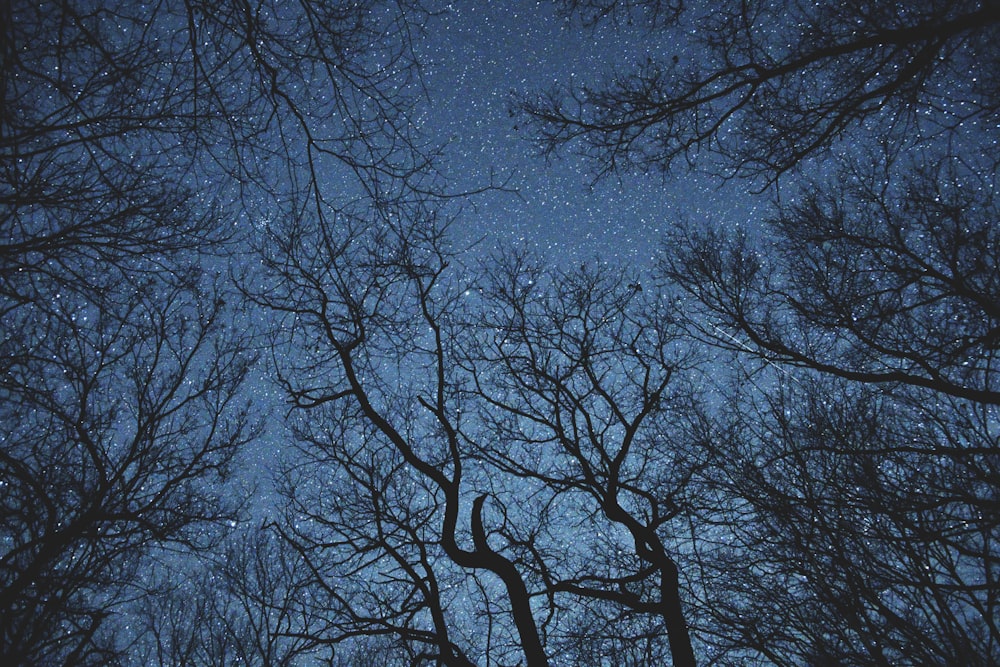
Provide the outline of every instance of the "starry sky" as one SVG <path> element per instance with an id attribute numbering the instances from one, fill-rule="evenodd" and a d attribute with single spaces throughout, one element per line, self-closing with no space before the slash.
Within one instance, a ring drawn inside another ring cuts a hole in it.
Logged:
<path id="1" fill-rule="evenodd" d="M 313 53 L 300 46 L 333 43 L 342 35 L 327 29 L 314 43 L 300 33 L 312 24 L 298 15 L 284 16 L 285 2 L 212 5 L 209 2 L 130 4 L 125 0 L 121 14 L 136 13 L 119 22 L 120 16 L 101 0 L 83 0 L 80 4 L 109 35 L 110 56 L 99 45 L 92 55 L 96 70 L 91 71 L 91 60 L 73 54 L 90 52 L 85 39 L 82 47 L 63 43 L 58 21 L 48 22 L 48 13 L 60 13 L 75 5 L 21 3 L 17 8 L 25 31 L 9 43 L 17 45 L 26 67 L 10 65 L 10 71 L 25 77 L 10 86 L 20 92 L 16 101 L 31 112 L 24 115 L 40 125 L 23 130 L 28 158 L 19 159 L 10 174 L 26 173 L 45 186 L 38 191 L 59 189 L 60 185 L 48 178 L 46 170 L 31 163 L 32 137 L 37 128 L 41 162 L 51 153 L 55 173 L 65 172 L 65 181 L 90 183 L 87 165 L 124 165 L 120 171 L 130 176 L 133 168 L 142 178 L 121 188 L 147 197 L 147 184 L 155 183 L 150 192 L 159 188 L 190 192 L 190 208 L 177 206 L 169 211 L 186 221 L 204 214 L 215 225 L 205 239 L 214 239 L 218 226 L 230 245 L 200 240 L 183 249 L 185 269 L 191 269 L 190 285 L 185 281 L 185 299 L 195 306 L 219 304 L 220 311 L 238 318 L 219 327 L 226 333 L 240 334 L 233 357 L 260 357 L 238 397 L 250 403 L 251 419 L 261 418 L 265 432 L 242 449 L 237 485 L 222 490 L 236 499 L 250 499 L 247 526 L 234 520 L 229 525 L 237 530 L 256 529 L 264 520 L 296 511 L 291 503 L 278 496 L 271 481 L 298 455 L 310 482 L 323 492 L 337 483 L 336 475 L 310 467 L 316 461 L 305 456 L 309 439 L 292 431 L 320 412 L 293 409 L 288 388 L 280 386 L 277 375 L 287 370 L 290 382 L 317 383 L 316 392 L 339 393 L 325 386 L 325 364 L 336 365 L 335 351 L 324 357 L 323 343 L 336 328 L 327 321 L 326 331 L 302 323 L 314 314 L 294 301 L 300 290 L 326 316 L 326 289 L 337 292 L 344 312 L 352 313 L 357 302 L 365 309 L 369 300 L 382 304 L 378 253 L 363 254 L 357 262 L 366 272 L 344 270 L 331 278 L 322 269 L 339 265 L 340 256 L 316 239 L 352 239 L 354 230 L 361 229 L 359 246 L 382 249 L 381 243 L 390 236 L 388 255 L 394 267 L 409 258 L 409 249 L 393 247 L 391 235 L 367 234 L 371 229 L 388 230 L 401 213 L 425 212 L 403 197 L 386 207 L 380 196 L 406 190 L 392 177 L 379 181 L 383 172 L 398 169 L 396 176 L 423 158 L 409 152 L 410 129 L 420 136 L 415 145 L 441 148 L 436 164 L 441 182 L 431 182 L 430 191 L 442 184 L 455 197 L 429 198 L 433 215 L 439 203 L 446 215 L 455 214 L 451 248 L 466 248 L 461 259 L 474 268 L 476 260 L 512 246 L 526 247 L 547 263 L 546 269 L 600 261 L 641 270 L 653 264 L 669 231 L 683 225 L 686 230 L 700 227 L 757 229 L 774 210 L 776 187 L 762 194 L 751 191 L 755 183 L 739 177 L 729 181 L 687 168 L 681 159 L 670 172 L 637 173 L 625 171 L 598 179 L 594 172 L 595 163 L 575 154 L 573 144 L 554 155 L 542 156 L 532 139 L 533 129 L 515 112 L 516 101 L 554 88 L 577 88 L 587 84 L 599 89 L 616 71 L 634 71 L 649 59 L 665 63 L 694 62 L 704 53 L 671 40 L 684 38 L 684 33 L 670 30 L 649 33 L 639 23 L 605 21 L 591 27 L 563 15 L 554 0 L 427 0 L 428 14 L 413 18 L 412 54 L 420 66 L 417 79 L 410 79 L 409 53 L 395 41 L 401 34 L 359 31 L 359 37 L 347 29 L 344 43 L 337 43 L 311 61 Z M 409 349 L 421 350 L 422 337 L 432 340 L 433 329 L 418 317 L 409 317 L 420 310 L 395 311 L 387 319 L 401 327 L 365 360 L 372 385 L 384 385 L 388 396 L 400 386 L 412 394 L 435 363 L 411 363 L 404 353 Z M 98 276 L 93 294 L 138 292 L 130 279 L 140 270 L 168 275 L 170 263 L 157 253 L 122 263 L 125 272 Z M 16 322 L 37 327 L 48 338 L 44 325 L 49 313 L 68 314 L 65 328 L 51 331 L 90 332 L 86 300 L 81 307 L 60 292 L 57 280 L 48 309 Z M 827 167 L 821 161 L 846 150 L 849 155 L 877 144 L 878 124 L 862 124 L 832 137 L 832 151 L 803 167 L 806 176 L 821 176 Z M 961 60 L 940 67 L 952 73 L 938 84 L 946 101 L 953 85 L 975 88 L 976 78 L 994 76 L 989 64 L 966 67 Z M 801 14 L 814 7 L 810 3 L 764 3 L 780 20 L 753 27 L 773 39 L 794 20 L 782 14 L 796 7 Z M 330 412 L 326 422 L 317 418 L 321 428 L 329 425 L 333 435 L 323 437 L 355 440 L 362 449 L 370 443 L 369 434 L 351 430 L 351 420 Z M 372 26 L 401 26 L 397 11 L 409 11 L 407 2 L 379 4 L 363 18 L 372 18 Z M 114 111 L 127 110 L 125 128 L 135 115 L 136 128 L 107 130 L 100 120 L 105 104 Z M 690 381 L 701 382 L 729 360 L 713 351 L 706 352 L 704 369 L 700 365 Z M 972 129 L 965 137 L 973 153 L 990 136 L 996 146 L 996 119 L 987 133 Z M 74 266 L 63 280 L 68 284 L 86 271 L 102 272 L 101 258 Z M 967 111 L 963 95 L 955 94 L 956 109 L 943 106 L 939 114 L 946 119 L 976 113 Z M 128 53 L 132 39 L 139 45 L 137 56 L 149 56 L 149 63 L 114 62 L 120 53 Z M 114 362 L 97 346 L 96 353 L 83 361 L 119 373 Z M 51 376 L 63 387 L 66 372 L 59 364 L 42 365 L 41 381 Z M 178 108 L 196 120 L 187 126 L 184 113 L 175 126 L 165 122 L 169 114 L 156 114 L 161 104 L 164 109 Z M 25 334 L 13 326 L 3 333 L 10 350 L 20 351 Z M 117 405 L 119 377 L 109 373 L 108 405 Z M 690 0 L 695 14 L 723 5 L 715 0 Z M 459 300 L 471 296 L 469 303 L 477 303 L 476 290 L 464 282 L 454 293 Z M 199 88 L 198 57 L 208 64 L 210 86 Z M 270 41 L 252 39 L 254 26 L 271 25 Z M 200 98 L 201 90 L 215 90 L 223 101 L 217 107 Z M 251 5 L 265 17 L 260 23 L 240 22 Z M 331 398 L 315 399 L 309 388 L 298 393 L 304 404 L 316 400 L 318 406 Z M 349 78 L 341 68 L 357 64 L 361 85 Z M 21 155 L 8 137 L 0 136 L 6 155 Z M 5 183 L 15 204 L 23 196 L 12 179 Z M 351 22 L 351 10 L 364 6 L 350 2 L 333 8 L 346 8 L 344 21 Z M 272 299 L 267 290 L 284 280 L 292 297 L 278 289 Z M 619 385 L 634 372 L 617 370 L 610 376 Z M 416 168 L 414 181 L 421 184 L 434 180 Z M 195 320 L 187 311 L 177 320 L 182 328 Z M 24 218 L 34 222 L 45 221 L 45 205 L 39 207 L 42 213 Z M 502 480 L 496 484 L 504 492 L 522 493 Z M 198 369 L 184 385 L 197 391 Z M 137 80 L 117 81 L 120 72 L 132 71 Z M 80 142 L 61 126 L 74 128 L 79 121 Z M 808 180 L 794 181 L 788 189 L 808 188 Z M 110 443 L 121 437 L 109 420 Z M 346 453 L 339 463 L 348 469 L 354 455 Z M 19 424 L 11 432 L 31 429 L 32 420 Z M 629 301 L 642 289 L 628 284 Z M 288 278 L 306 275 L 305 288 Z M 104 191 L 115 191 L 117 180 L 93 198 L 100 200 Z M 297 10 L 309 9 L 309 2 L 289 4 Z M 995 151 L 983 150 L 985 162 L 992 162 Z M 216 300 L 213 289 L 233 290 Z M 779 110 L 768 97 L 760 107 Z M 74 429 L 83 429 L 83 418 L 71 420 Z M 142 392 L 156 383 L 134 382 Z M 466 414 L 459 398 L 456 421 Z M 487 373 L 483 384 L 502 383 Z M 737 346 L 741 341 L 715 326 Z M 359 325 L 357 340 L 369 344 Z M 188 344 L 178 337 L 176 347 L 182 351 Z M 266 242 L 278 242 L 271 256 Z M 458 396 L 465 390 L 456 382 L 453 388 Z M 652 467 L 668 469 L 661 458 Z M 80 391 L 85 406 L 90 389 Z M 300 259 L 293 272 L 281 272 Z M 317 230 L 336 230 L 324 238 Z M 410 413 L 395 414 L 402 423 Z M 194 366 L 202 361 L 196 354 L 191 359 Z M 577 549 L 582 557 L 590 553 L 583 547 Z M 388 89 L 374 91 L 371 82 Z M 233 225 L 232 241 L 228 239 L 228 226 Z M 87 132 L 98 133 L 92 144 Z M 341 84 L 349 91 L 339 98 Z M 287 233 L 306 229 L 299 237 Z M 406 272 L 415 272 L 414 266 L 405 265 Z M 800 252 L 800 246 L 792 246 L 792 254 Z M 337 429 L 346 424 L 345 437 Z M 473 494 L 473 484 L 462 490 Z M 314 282 L 310 270 L 320 274 Z M 647 288 L 644 298 L 656 292 Z M 937 118 L 921 121 L 933 125 Z M 486 313 L 484 306 L 473 317 Z M 137 357 L 137 369 L 145 358 Z M 117 179 L 119 170 L 109 170 Z"/>
<path id="2" fill-rule="evenodd" d="M 590 164 L 568 151 L 550 160 L 540 156 L 519 120 L 508 112 L 513 95 L 544 91 L 561 84 L 601 80 L 617 67 L 626 68 L 671 45 L 658 43 L 639 29 L 630 30 L 605 24 L 591 30 L 557 14 L 554 3 L 517 0 L 509 2 L 454 2 L 433 18 L 417 48 L 430 98 L 422 129 L 446 146 L 446 169 L 455 189 L 473 189 L 488 181 L 491 173 L 510 180 L 518 195 L 495 193 L 477 198 L 459 222 L 458 233 L 484 239 L 487 245 L 522 242 L 541 251 L 551 262 L 576 262 L 598 258 L 644 266 L 655 253 L 665 228 L 682 220 L 710 220 L 716 224 L 737 224 L 747 219 L 755 203 L 739 184 L 726 184 L 698 175 L 675 173 L 666 178 L 651 174 L 626 174 L 596 181 Z"/>
<path id="3" fill-rule="evenodd" d="M 440 165 L 451 192 L 476 191 L 492 181 L 507 187 L 473 196 L 465 202 L 452 230 L 456 247 L 468 247 L 469 260 L 509 246 L 528 247 L 555 267 L 598 261 L 624 264 L 640 270 L 654 262 L 665 232 L 677 224 L 708 224 L 725 228 L 757 224 L 763 202 L 740 180 L 726 181 L 682 168 L 670 174 L 628 172 L 597 179 L 592 164 L 569 149 L 554 156 L 541 156 L 521 118 L 510 111 L 515 98 L 582 81 L 599 83 L 618 68 L 627 70 L 650 56 L 679 53 L 682 59 L 696 55 L 661 42 L 665 36 L 607 23 L 591 28 L 560 15 L 554 2 L 512 0 L 508 2 L 459 2 L 437 5 L 414 44 L 425 91 L 416 120 L 420 132 L 430 144 L 444 147 Z M 287 435 L 277 418 L 270 420 L 269 435 L 252 444 L 249 453 L 251 477 L 267 477 L 286 448 Z M 250 390 L 256 405 L 276 416 L 286 414 L 285 398 L 261 366 Z M 258 492 L 262 506 L 270 504 L 265 482 Z"/>

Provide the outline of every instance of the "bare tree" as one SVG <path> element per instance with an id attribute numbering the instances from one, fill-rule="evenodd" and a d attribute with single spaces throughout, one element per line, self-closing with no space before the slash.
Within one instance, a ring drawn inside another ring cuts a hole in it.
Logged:
<path id="1" fill-rule="evenodd" d="M 515 661 L 540 664 L 568 655 L 626 659 L 637 665 L 673 657 L 675 664 L 695 664 L 675 551 L 686 538 L 676 523 L 687 481 L 704 460 L 686 438 L 693 390 L 680 377 L 693 366 L 655 292 L 619 270 L 544 271 L 519 252 L 492 260 L 469 282 L 448 245 L 447 226 L 433 210 L 408 210 L 369 222 L 345 219 L 342 227 L 292 221 L 268 240 L 270 281 L 252 297 L 284 316 L 275 334 L 274 357 L 279 378 L 291 402 L 304 463 L 287 476 L 288 515 L 279 528 L 313 570 L 330 626 L 323 636 L 342 644 L 357 636 L 390 636 L 411 661 L 459 665 Z"/>
<path id="2" fill-rule="evenodd" d="M 667 170 L 681 156 L 710 171 L 779 185 L 766 224 L 733 231 L 691 227 L 668 233 L 660 266 L 662 285 L 674 298 L 689 339 L 732 354 L 734 373 L 718 373 L 720 401 L 704 403 L 699 438 L 717 456 L 692 479 L 692 545 L 684 569 L 698 573 L 691 589 L 691 610 L 709 660 L 777 664 L 990 664 L 997 661 L 996 559 L 997 415 L 996 343 L 1000 286 L 995 225 L 996 140 L 998 7 L 994 2 L 876 3 L 740 3 L 706 12 L 695 6 L 655 30 L 691 30 L 692 51 L 658 55 L 606 84 L 557 92 L 521 103 L 545 151 L 571 144 L 591 158 L 599 175 L 632 168 Z"/>
<path id="3" fill-rule="evenodd" d="M 695 4 L 676 15 L 671 2 L 653 3 L 670 8 L 671 21 L 658 21 L 645 5 L 631 13 L 636 22 L 650 15 L 659 40 L 672 37 L 689 48 L 675 53 L 656 53 L 639 65 L 600 84 L 563 87 L 516 104 L 532 121 L 538 144 L 547 153 L 569 144 L 591 159 L 598 175 L 632 168 L 667 171 L 678 157 L 706 156 L 699 166 L 725 174 L 755 177 L 766 182 L 860 130 L 903 144 L 948 135 L 976 133 L 995 126 L 1000 100 L 996 77 L 1000 55 L 996 47 L 1000 12 L 994 2 L 929 0 L 907 4 L 818 2 Z M 588 16 L 611 3 L 561 3 Z"/>
<path id="4" fill-rule="evenodd" d="M 729 476 L 734 506 L 749 506 L 768 529 L 762 542 L 740 538 L 764 573 L 768 566 L 792 583 L 801 604 L 792 603 L 756 586 L 764 577 L 747 578 L 747 598 L 727 608 L 727 623 L 738 633 L 752 632 L 749 623 L 736 622 L 751 599 L 770 600 L 784 610 L 771 612 L 797 630 L 757 628 L 753 644 L 780 665 L 806 655 L 807 643 L 826 656 L 856 663 L 990 664 L 998 653 L 993 577 L 999 521 L 994 509 L 998 470 L 996 344 L 999 285 L 992 194 L 975 172 L 946 167 L 920 171 L 901 188 L 857 178 L 853 189 L 820 189 L 782 210 L 765 235 L 733 238 L 711 232 L 677 232 L 663 260 L 664 275 L 684 294 L 688 329 L 696 339 L 758 361 L 782 392 L 760 385 L 764 399 L 740 404 L 739 428 L 728 434 L 734 453 L 720 458 L 718 473 Z M 801 614 L 808 605 L 820 616 L 836 610 L 838 621 L 818 636 L 803 629 L 816 619 Z M 818 383 L 813 374 L 837 379 Z"/>
<path id="5" fill-rule="evenodd" d="M 443 552 L 457 567 L 490 572 L 503 582 L 523 652 L 529 664 L 544 663 L 546 659 L 530 605 L 528 590 L 513 562 L 486 544 L 483 528 L 472 529 L 473 545 L 462 545 L 458 524 L 460 512 L 469 503 L 462 490 L 465 466 L 458 434 L 450 422 L 448 404 L 455 396 L 445 379 L 448 374 L 440 313 L 457 298 L 445 293 L 443 303 L 436 298 L 446 263 L 439 226 L 433 215 L 394 229 L 378 217 L 375 224 L 333 230 L 315 223 L 282 230 L 271 239 L 273 284 L 257 297 L 265 304 L 288 315 L 287 332 L 280 339 L 281 356 L 288 359 L 278 367 L 295 406 L 316 411 L 347 402 L 351 414 L 338 418 L 342 427 L 356 431 L 361 441 L 395 450 L 411 470 L 431 487 L 440 506 L 435 540 Z M 481 522 L 481 498 L 473 511 L 473 526 Z"/>
<path id="6" fill-rule="evenodd" d="M 224 524 L 236 518 L 240 503 L 226 499 L 222 488 L 238 450 L 255 433 L 237 395 L 253 357 L 248 338 L 232 325 L 235 311 L 215 259 L 228 239 L 231 222 L 212 201 L 218 192 L 203 183 L 196 194 L 191 147 L 184 144 L 195 118 L 186 104 L 189 88 L 170 84 L 184 77 L 183 65 L 162 49 L 142 17 L 98 3 L 6 3 L 0 144 L 3 156 L 0 186 L 0 315 L 2 319 L 0 406 L 2 493 L 0 565 L 0 651 L 8 664 L 113 664 L 132 639 L 118 620 L 126 606 L 150 593 L 155 571 L 171 552 L 197 552 L 210 546 Z"/>
<path id="7" fill-rule="evenodd" d="M 346 412 L 313 426 L 314 419 L 303 419 L 296 428 L 301 450 L 295 465 L 288 468 L 282 490 L 289 500 L 284 519 L 273 527 L 299 556 L 310 574 L 309 602 L 313 614 L 321 621 L 302 632 L 324 646 L 337 647 L 337 654 L 372 651 L 373 641 L 382 644 L 385 664 L 418 664 L 429 661 L 447 665 L 472 665 L 461 643 L 462 632 L 448 623 L 446 608 L 457 603 L 460 580 L 449 571 L 436 529 L 443 506 L 433 486 L 410 469 L 394 448 L 353 442 L 352 429 L 343 427 L 358 418 Z M 323 483 L 316 482 L 317 470 L 323 470 Z"/>
<path id="8" fill-rule="evenodd" d="M 2 613 L 4 659 L 12 664 L 61 662 L 106 664 L 114 653 L 113 637 L 103 641 L 104 622 L 123 601 L 142 593 L 145 557 L 160 547 L 201 548 L 211 540 L 207 527 L 233 519 L 236 508 L 219 497 L 219 488 L 238 449 L 253 432 L 246 428 L 246 413 L 233 402 L 246 371 L 245 349 L 236 336 L 224 333 L 224 308 L 214 296 L 195 298 L 193 284 L 142 284 L 116 308 L 53 292 L 4 316 L 18 334 L 3 341 L 3 495 Z"/>
<path id="9" fill-rule="evenodd" d="M 144 599 L 141 606 L 130 611 L 130 621 L 140 626 L 135 643 L 129 647 L 127 665 L 231 665 L 288 666 L 310 661 L 331 663 L 331 651 L 311 639 L 303 630 L 310 627 L 307 581 L 297 556 L 280 537 L 251 523 L 248 528 L 234 533 L 207 558 L 188 563 L 181 576 L 171 571 L 159 585 L 164 591 Z"/>
<path id="10" fill-rule="evenodd" d="M 801 197 L 781 208 L 769 227 L 773 233 L 752 241 L 746 234 L 727 239 L 712 231 L 678 231 L 669 242 L 674 251 L 663 256 L 663 273 L 694 298 L 701 316 L 690 318 L 695 335 L 727 349 L 751 351 L 769 361 L 808 368 L 859 382 L 915 386 L 988 405 L 998 404 L 997 342 L 1000 331 L 1000 239 L 994 222 L 998 211 L 988 176 L 952 159 L 936 166 L 904 171 L 904 177 L 878 179 L 853 167 L 840 180 L 841 188 L 804 187 Z"/>
<path id="11" fill-rule="evenodd" d="M 719 504 L 698 512 L 701 537 L 692 552 L 692 564 L 706 597 L 693 615 L 710 634 L 708 654 L 724 664 L 757 661 L 778 665 L 847 663 L 860 665 L 993 664 L 998 654 L 997 611 L 993 576 L 996 560 L 995 484 L 997 475 L 992 408 L 919 390 L 904 401 L 875 388 L 831 378 L 809 380 L 802 376 L 777 390 L 733 392 L 730 420 L 705 430 L 720 455 L 700 481 Z"/>
<path id="12" fill-rule="evenodd" d="M 683 376 L 697 359 L 690 349 L 678 344 L 672 315 L 649 286 L 645 292 L 638 277 L 600 264 L 572 272 L 543 271 L 518 253 L 498 259 L 494 268 L 484 270 L 484 337 L 477 338 L 463 361 L 484 404 L 476 416 L 483 424 L 468 427 L 479 455 L 499 470 L 540 489 L 553 537 L 574 514 L 568 507 L 586 511 L 598 531 L 619 532 L 628 547 L 597 541 L 585 563 L 562 557 L 534 559 L 531 551 L 542 548 L 545 538 L 515 526 L 498 532 L 524 550 L 525 566 L 536 567 L 556 609 L 601 608 L 586 622 L 605 639 L 604 649 L 613 651 L 666 633 L 675 665 L 694 664 L 695 659 L 682 605 L 682 592 L 674 542 L 684 542 L 673 523 L 681 510 L 688 480 L 703 460 L 686 436 L 693 392 Z M 664 659 L 655 639 L 640 664 Z M 618 558 L 604 552 L 612 549 L 630 556 Z M 641 628 L 637 638 L 628 628 Z"/>
<path id="13" fill-rule="evenodd" d="M 204 552 L 218 537 L 216 528 L 235 519 L 237 507 L 220 490 L 237 450 L 255 433 L 236 397 L 254 354 L 225 279 L 227 256 L 255 226 L 301 202 L 347 211 L 356 201 L 379 202 L 434 186 L 405 113 L 419 88 L 409 42 L 424 13 L 417 3 L 197 2 L 136 3 L 75 1 L 54 3 L 5 2 L 2 11 L 0 161 L 0 314 L 3 318 L 0 394 L 3 435 L 2 657 L 13 664 L 106 664 L 147 642 L 136 638 L 124 611 L 162 593 L 154 564 L 186 562 L 173 552 Z M 269 663 L 291 652 L 288 628 L 280 623 L 281 646 L 248 648 L 239 641 L 194 634 L 192 660 L 218 663 L 240 652 Z M 249 590 L 221 591 L 233 599 L 206 597 L 202 608 L 222 619 L 214 633 L 272 616 L 234 613 L 234 600 L 248 601 Z M 188 630 L 161 617 L 145 624 L 160 654 L 188 660 L 172 640 Z"/>

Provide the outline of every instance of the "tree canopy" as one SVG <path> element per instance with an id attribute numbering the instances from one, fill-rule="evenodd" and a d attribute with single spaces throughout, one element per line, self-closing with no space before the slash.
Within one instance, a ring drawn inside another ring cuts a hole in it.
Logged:
<path id="1" fill-rule="evenodd" d="M 562 264 L 520 245 L 481 249 L 454 230 L 484 192 L 508 190 L 508 180 L 454 192 L 444 153 L 420 128 L 437 91 L 427 88 L 419 52 L 441 8 L 421 2 L 72 2 L 4 5 L 0 90 L 0 654 L 5 664 L 76 665 L 554 665 L 558 664 L 989 665 L 1000 661 L 1000 503 L 1000 245 L 995 194 L 1000 136 L 1000 5 L 992 1 L 695 3 L 606 0 L 555 1 L 572 31 L 624 30 L 656 48 L 627 56 L 606 78 L 517 93 L 511 112 L 544 155 L 578 152 L 600 177 L 647 171 L 669 180 L 682 167 L 756 191 L 760 217 L 734 229 L 700 220 L 670 221 L 654 263 L 631 267 L 603 258 Z M 243 469 L 250 448 L 281 447 L 255 498 Z M 248 384 L 278 392 L 283 407 L 268 414 Z"/>

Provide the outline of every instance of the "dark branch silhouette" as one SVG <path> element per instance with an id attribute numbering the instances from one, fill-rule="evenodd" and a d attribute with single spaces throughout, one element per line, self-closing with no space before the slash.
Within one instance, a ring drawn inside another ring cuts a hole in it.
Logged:
<path id="1" fill-rule="evenodd" d="M 678 158 L 705 157 L 700 166 L 727 175 L 751 176 L 769 184 L 781 174 L 830 148 L 846 133 L 873 131 L 898 142 L 913 142 L 974 125 L 996 123 L 1000 100 L 991 72 L 1000 64 L 997 37 L 1000 32 L 1000 11 L 994 2 L 932 0 L 903 6 L 874 2 L 857 3 L 848 8 L 837 2 L 788 5 L 752 1 L 708 8 L 702 15 L 689 8 L 676 19 L 657 26 L 657 35 L 667 39 L 675 29 L 682 40 L 693 39 L 692 51 L 662 59 L 651 59 L 603 85 L 587 84 L 521 99 L 514 105 L 531 120 L 538 146 L 547 154 L 566 145 L 591 158 L 595 173 L 603 175 L 630 169 L 667 171 Z M 964 100 L 960 106 L 947 102 L 956 98 Z M 631 12 L 641 22 L 643 12 Z"/>

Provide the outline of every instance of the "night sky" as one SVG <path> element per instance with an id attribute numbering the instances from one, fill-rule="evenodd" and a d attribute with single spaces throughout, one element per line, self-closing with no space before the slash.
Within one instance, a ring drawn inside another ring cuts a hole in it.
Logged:
<path id="1" fill-rule="evenodd" d="M 491 169 L 500 177 L 509 176 L 519 196 L 495 194 L 473 200 L 479 206 L 462 217 L 460 232 L 473 237 L 484 236 L 487 244 L 521 242 L 538 249 L 557 264 L 597 258 L 644 265 L 655 253 L 665 228 L 682 220 L 706 219 L 723 224 L 743 222 L 754 203 L 742 191 L 742 184 L 726 184 L 679 169 L 667 179 L 658 174 L 626 174 L 595 180 L 592 166 L 569 150 L 549 161 L 540 156 L 530 140 L 530 128 L 520 127 L 507 111 L 515 95 L 544 91 L 560 84 L 601 81 L 618 67 L 627 69 L 661 50 L 670 50 L 662 35 L 650 37 L 637 28 L 631 31 L 606 24 L 590 29 L 557 15 L 554 3 L 519 1 L 509 2 L 458 2 L 449 4 L 440 16 L 433 17 L 417 50 L 426 69 L 424 75 L 431 97 L 422 128 L 447 146 L 447 170 L 456 188 L 474 188 L 488 180 Z"/>
<path id="2" fill-rule="evenodd" d="M 725 180 L 680 166 L 669 174 L 627 172 L 598 178 L 591 163 L 568 148 L 554 156 L 542 156 L 522 118 L 511 110 L 517 98 L 571 83 L 603 81 L 619 68 L 625 70 L 661 52 L 694 59 L 698 55 L 663 43 L 663 35 L 606 23 L 590 28 L 559 14 L 554 3 L 519 0 L 510 2 L 459 2 L 444 4 L 429 19 L 413 45 L 422 69 L 422 108 L 415 118 L 420 132 L 433 145 L 445 147 L 439 166 L 448 182 L 448 192 L 478 191 L 492 180 L 504 188 L 475 195 L 466 200 L 452 230 L 455 247 L 469 247 L 465 258 L 470 265 L 504 247 L 528 247 L 556 267 L 575 267 L 584 262 L 619 263 L 641 270 L 652 265 L 667 230 L 676 225 L 699 224 L 732 228 L 754 226 L 766 204 L 742 180 Z M 267 437 L 251 445 L 249 473 L 271 473 L 277 453 L 285 452 L 287 433 L 275 418 Z M 284 399 L 262 369 L 251 389 L 256 404 L 276 415 L 285 414 Z M 260 493 L 263 504 L 270 503 L 268 494 Z"/>
<path id="3" fill-rule="evenodd" d="M 671 1 L 246 2 L 80 0 L 0 5 L 0 90 L 0 493 L 0 662 L 73 664 L 79 648 L 131 652 L 126 663 L 173 662 L 189 638 L 210 653 L 275 632 L 275 646 L 367 658 L 387 636 L 431 662 L 456 650 L 495 664 L 570 664 L 612 664 L 632 650 L 632 664 L 684 663 L 696 648 L 711 660 L 784 664 L 893 664 L 913 646 L 925 651 L 906 664 L 952 664 L 999 647 L 997 625 L 1000 261 L 995 191 L 1000 151 L 1000 5 L 996 2 L 689 2 L 678 25 L 649 27 L 641 12 Z M 592 7 L 628 10 L 588 25 Z"/>

